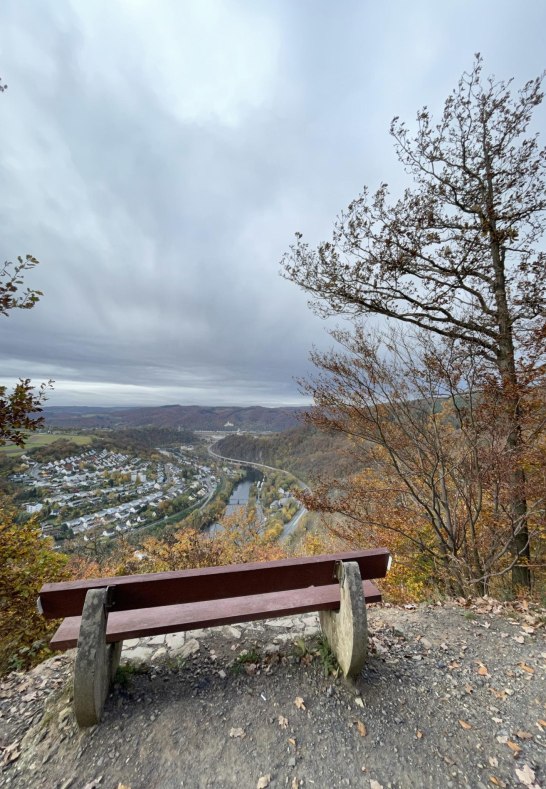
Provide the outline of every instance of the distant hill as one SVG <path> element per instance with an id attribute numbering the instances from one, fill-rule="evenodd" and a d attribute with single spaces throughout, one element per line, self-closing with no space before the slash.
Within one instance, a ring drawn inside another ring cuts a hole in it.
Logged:
<path id="1" fill-rule="evenodd" d="M 268 408 L 259 406 L 243 407 L 218 406 L 214 407 L 169 405 L 158 407 L 113 408 L 101 407 L 47 407 L 43 410 L 46 426 L 68 428 L 118 428 L 141 427 L 181 428 L 191 430 L 246 430 L 262 432 L 281 432 L 299 425 L 298 417 L 307 409 L 292 407 Z"/>

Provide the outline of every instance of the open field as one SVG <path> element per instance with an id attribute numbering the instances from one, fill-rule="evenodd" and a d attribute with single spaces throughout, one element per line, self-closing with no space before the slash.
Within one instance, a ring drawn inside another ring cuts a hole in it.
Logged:
<path id="1" fill-rule="evenodd" d="M 27 435 L 26 444 L 24 448 L 19 447 L 13 444 L 9 444 L 0 447 L 0 453 L 6 455 L 15 456 L 20 455 L 35 448 L 51 444 L 59 440 L 65 439 L 79 445 L 85 445 L 91 443 L 91 436 L 71 434 L 72 433 L 38 433 Z"/>

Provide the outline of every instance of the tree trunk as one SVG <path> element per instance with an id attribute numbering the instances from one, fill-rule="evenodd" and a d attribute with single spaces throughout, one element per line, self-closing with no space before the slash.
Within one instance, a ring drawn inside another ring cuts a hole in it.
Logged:
<path id="1" fill-rule="evenodd" d="M 497 364 L 501 379 L 501 395 L 508 428 L 507 445 L 510 466 L 509 481 L 511 497 L 511 510 L 513 535 L 512 554 L 518 558 L 512 570 L 512 583 L 514 590 L 518 587 L 531 588 L 531 575 L 529 567 L 530 553 L 529 535 L 527 521 L 526 480 L 521 458 L 523 443 L 520 406 L 519 401 L 521 393 L 516 369 L 512 327 L 507 300 L 504 266 L 504 251 L 498 241 L 494 240 L 491 245 L 495 272 L 495 290 L 499 335 Z"/>

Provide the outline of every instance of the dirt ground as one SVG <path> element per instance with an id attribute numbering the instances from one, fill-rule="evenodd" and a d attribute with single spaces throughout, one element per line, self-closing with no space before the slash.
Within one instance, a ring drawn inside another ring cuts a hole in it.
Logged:
<path id="1" fill-rule="evenodd" d="M 261 789 L 267 787 L 365 787 L 369 789 L 469 787 L 546 787 L 546 720 L 544 611 L 480 600 L 468 607 L 456 603 L 415 607 L 373 607 L 370 611 L 370 658 L 361 676 L 353 685 L 329 672 L 333 663 L 315 635 L 302 636 L 291 622 L 273 628 L 264 623 L 242 625 L 236 639 L 228 631 L 202 631 L 182 659 L 175 660 L 163 651 L 135 670 L 125 667 L 107 702 L 102 723 L 92 729 L 78 731 L 70 705 L 70 675 L 73 653 L 54 658 L 26 674 L 12 674 L 0 684 L 0 741 L 4 763 L 0 777 L 0 786 L 16 789 L 158 789 L 212 787 Z"/>

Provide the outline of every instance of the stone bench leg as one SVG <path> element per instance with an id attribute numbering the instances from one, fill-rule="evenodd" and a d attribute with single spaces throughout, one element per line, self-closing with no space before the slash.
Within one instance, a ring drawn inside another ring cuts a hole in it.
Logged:
<path id="1" fill-rule="evenodd" d="M 338 577 L 340 584 L 340 611 L 320 611 L 319 615 L 321 627 L 324 633 L 344 675 L 356 678 L 362 669 L 367 656 L 367 620 L 365 600 L 359 567 L 357 562 L 341 562 L 338 566 Z"/>
<path id="2" fill-rule="evenodd" d="M 99 723 L 110 685 L 119 664 L 122 642 L 106 644 L 107 607 L 108 589 L 91 589 L 87 592 L 82 614 L 79 638 L 74 670 L 74 709 L 77 722 L 80 727 L 92 726 Z"/>

